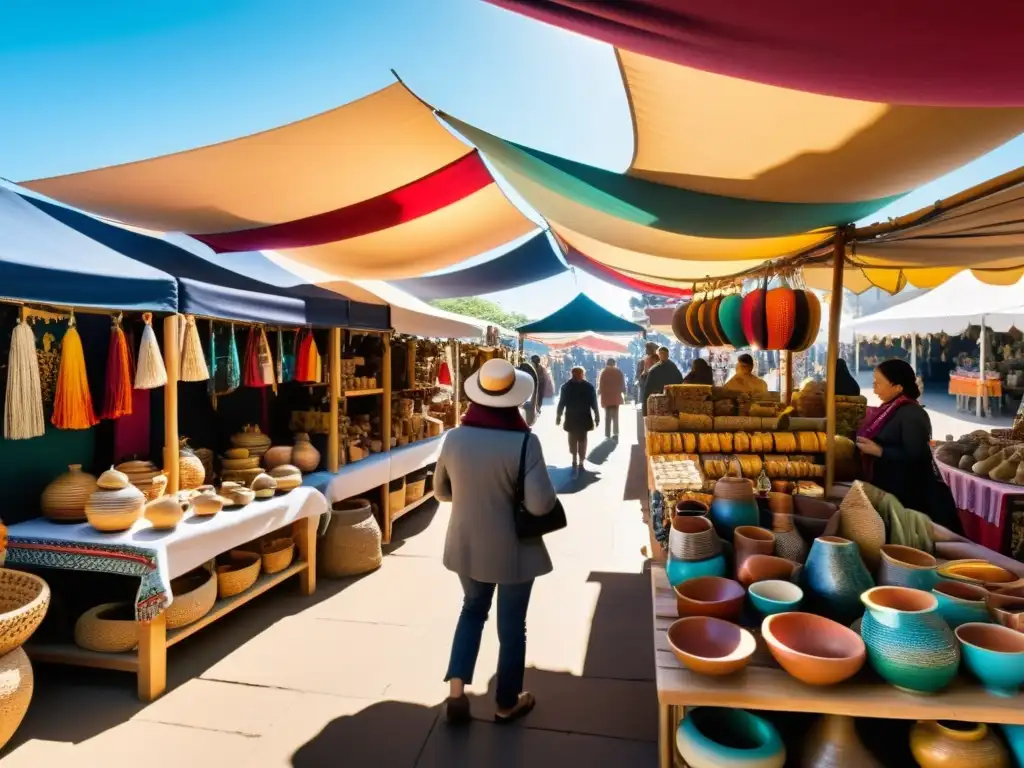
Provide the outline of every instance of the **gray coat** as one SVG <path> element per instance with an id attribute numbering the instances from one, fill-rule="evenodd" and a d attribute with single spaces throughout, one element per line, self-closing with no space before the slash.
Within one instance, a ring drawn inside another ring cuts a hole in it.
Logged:
<path id="1" fill-rule="evenodd" d="M 445 544 L 443 562 L 446 568 L 462 576 L 484 583 L 521 583 L 551 572 L 552 563 L 542 539 L 520 540 L 516 534 L 514 522 L 514 497 L 524 433 L 464 426 L 460 426 L 446 435 L 436 466 L 433 485 L 438 500 L 453 502 Z M 536 435 L 530 435 L 526 461 L 524 504 L 530 512 L 539 516 L 547 513 L 555 506 L 557 496 L 547 470 L 540 442 Z"/>

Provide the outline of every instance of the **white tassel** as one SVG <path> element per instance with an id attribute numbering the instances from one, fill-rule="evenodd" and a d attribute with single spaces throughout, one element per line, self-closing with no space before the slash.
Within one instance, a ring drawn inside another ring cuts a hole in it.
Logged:
<path id="1" fill-rule="evenodd" d="M 152 389 L 167 385 L 167 375 L 162 356 L 152 324 L 152 313 L 144 313 L 145 326 L 140 345 L 136 368 L 135 389 Z"/>
<path id="2" fill-rule="evenodd" d="M 179 381 L 189 382 L 206 381 L 211 377 L 203 354 L 202 345 L 194 316 L 189 315 L 185 319 L 185 326 L 181 350 L 179 370 Z"/>
<path id="3" fill-rule="evenodd" d="M 4 437 L 11 440 L 26 439 L 42 436 L 45 431 L 40 375 L 33 331 L 28 324 L 19 319 L 13 332 L 9 354 L 4 427 Z"/>

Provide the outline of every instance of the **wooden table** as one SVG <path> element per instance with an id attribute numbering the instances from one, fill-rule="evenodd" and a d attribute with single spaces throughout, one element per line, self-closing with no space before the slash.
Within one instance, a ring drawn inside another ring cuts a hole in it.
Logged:
<path id="1" fill-rule="evenodd" d="M 668 583 L 663 566 L 651 563 L 656 679 L 659 703 L 659 768 L 672 768 L 676 757 L 675 732 L 687 706 L 712 706 L 777 711 L 830 714 L 857 717 L 881 717 L 914 720 L 946 719 L 981 723 L 1024 724 L 1024 695 L 1008 698 L 995 697 L 987 693 L 976 683 L 961 676 L 944 693 L 928 696 L 905 693 L 889 685 L 867 667 L 852 679 L 836 686 L 813 687 L 796 680 L 778 666 L 768 651 L 758 631 L 754 632 L 758 646 L 749 666 L 741 672 L 727 677 L 711 677 L 695 674 L 682 666 L 669 647 L 666 635 L 668 627 L 678 618 L 674 593 Z"/>

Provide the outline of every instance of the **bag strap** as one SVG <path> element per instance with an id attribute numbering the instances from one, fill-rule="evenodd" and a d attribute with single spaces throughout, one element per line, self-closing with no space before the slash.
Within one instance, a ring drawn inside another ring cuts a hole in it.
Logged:
<path id="1" fill-rule="evenodd" d="M 528 447 L 532 432 L 527 431 L 522 444 L 515 493 L 515 500 L 517 509 L 524 503 L 525 497 L 525 484 L 526 464 Z"/>

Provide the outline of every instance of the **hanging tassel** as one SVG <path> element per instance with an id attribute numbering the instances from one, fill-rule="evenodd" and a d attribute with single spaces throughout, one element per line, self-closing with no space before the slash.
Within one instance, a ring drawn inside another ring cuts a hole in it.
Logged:
<path id="1" fill-rule="evenodd" d="M 180 381 L 189 382 L 207 381 L 211 377 L 203 354 L 201 341 L 194 316 L 188 315 L 185 319 L 185 324 L 180 359 L 179 375 Z"/>
<path id="2" fill-rule="evenodd" d="M 4 427 L 4 438 L 12 440 L 28 439 L 44 435 L 45 431 L 40 373 L 36 354 L 34 333 L 28 323 L 19 318 L 13 332 L 9 354 Z"/>
<path id="3" fill-rule="evenodd" d="M 51 419 L 52 424 L 60 429 L 79 430 L 90 428 L 98 423 L 93 407 L 82 343 L 72 313 L 62 344 L 61 358 L 53 413 Z"/>
<path id="4" fill-rule="evenodd" d="M 295 369 L 294 378 L 295 382 L 307 382 L 307 372 L 309 363 L 310 341 L 309 337 L 302 331 L 296 331 L 296 338 Z"/>
<path id="5" fill-rule="evenodd" d="M 113 321 L 107 360 L 104 407 L 101 415 L 102 419 L 117 419 L 131 414 L 133 405 L 132 396 L 131 360 L 127 340 L 121 325 L 121 318 L 119 314 Z"/>
<path id="6" fill-rule="evenodd" d="M 241 373 L 242 371 L 239 352 L 235 332 L 235 327 L 232 323 L 230 331 L 229 353 L 227 359 L 227 372 L 228 392 L 232 392 L 238 389 L 241 385 Z"/>
<path id="7" fill-rule="evenodd" d="M 216 408 L 216 400 L 217 394 L 216 390 L 217 370 L 216 337 L 213 321 L 209 320 L 209 329 L 210 333 L 209 338 L 208 356 L 209 362 L 208 393 L 212 400 L 214 408 Z"/>
<path id="8" fill-rule="evenodd" d="M 284 369 L 285 353 L 283 332 L 279 327 L 276 332 L 276 345 L 278 353 L 275 365 L 275 375 L 277 383 L 281 384 L 285 383 L 284 376 Z"/>
<path id="9" fill-rule="evenodd" d="M 143 318 L 145 324 L 137 361 L 135 383 L 135 389 L 152 389 L 167 385 L 167 375 L 163 359 L 152 324 L 152 313 L 144 313 Z"/>
<path id="10" fill-rule="evenodd" d="M 257 328 L 253 327 L 249 330 L 243 365 L 242 384 L 247 387 L 260 388 L 265 386 L 260 365 L 260 348 L 259 333 Z"/>

